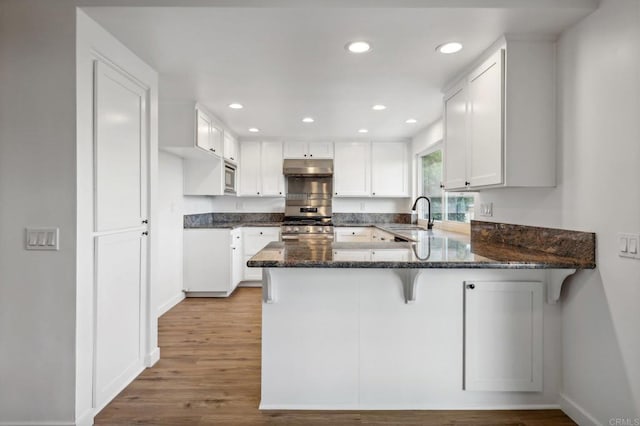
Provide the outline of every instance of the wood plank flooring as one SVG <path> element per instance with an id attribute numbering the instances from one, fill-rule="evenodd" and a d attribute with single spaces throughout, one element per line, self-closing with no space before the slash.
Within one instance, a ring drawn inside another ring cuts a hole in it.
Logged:
<path id="1" fill-rule="evenodd" d="M 559 425 L 574 425 L 572 421 L 559 410 L 530 411 L 389 411 L 339 412 L 259 411 L 260 383 L 261 290 L 257 288 L 240 288 L 228 299 L 187 299 L 159 319 L 159 343 L 161 350 L 161 360 L 152 368 L 146 370 L 105 408 L 95 419 L 96 425 L 306 425 L 527 425 L 536 426 Z"/>

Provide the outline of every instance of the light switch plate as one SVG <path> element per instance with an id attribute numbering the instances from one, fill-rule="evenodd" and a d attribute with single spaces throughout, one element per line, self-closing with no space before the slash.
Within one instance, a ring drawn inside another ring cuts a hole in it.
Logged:
<path id="1" fill-rule="evenodd" d="M 25 234 L 26 250 L 53 250 L 55 251 L 59 250 L 59 228 L 27 228 Z"/>
<path id="2" fill-rule="evenodd" d="M 493 204 L 494 203 L 491 202 L 487 203 L 481 203 L 480 206 L 480 216 L 488 217 L 492 217 L 493 215 Z"/>
<path id="3" fill-rule="evenodd" d="M 640 259 L 640 234 L 619 233 L 617 242 L 618 252 L 619 256 L 622 257 Z"/>

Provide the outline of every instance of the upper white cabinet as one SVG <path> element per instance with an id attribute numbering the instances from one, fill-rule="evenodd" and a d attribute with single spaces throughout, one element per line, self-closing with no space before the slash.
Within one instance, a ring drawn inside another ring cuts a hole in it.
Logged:
<path id="1" fill-rule="evenodd" d="M 347 197 L 370 196 L 371 192 L 371 146 L 370 142 L 351 142 L 347 143 L 335 143 L 334 173 L 334 195 L 340 197 Z"/>
<path id="2" fill-rule="evenodd" d="M 271 196 L 280 197 L 284 196 L 283 153 L 283 146 L 282 142 L 264 142 L 250 141 L 240 143 L 240 150 L 242 165 L 239 169 L 239 186 L 238 195 L 259 197 L 264 196 Z"/>
<path id="3" fill-rule="evenodd" d="M 500 40 L 460 79 L 448 86 L 444 99 L 445 177 L 444 181 L 446 190 L 475 189 L 502 187 L 550 187 L 556 184 L 555 160 L 556 138 L 555 95 L 555 46 L 552 41 L 512 39 L 508 37 Z"/>
<path id="4" fill-rule="evenodd" d="M 451 90 L 444 100 L 445 130 L 445 147 L 446 151 L 445 160 L 445 171 L 444 184 L 446 189 L 459 188 L 465 188 L 467 181 L 466 155 L 467 149 L 467 88 L 466 84 L 459 84 Z"/>
<path id="5" fill-rule="evenodd" d="M 200 107 L 196 105 L 196 146 L 205 150 L 207 150 L 217 155 L 222 155 L 223 151 L 223 132 L 221 128 L 214 123 L 212 116 Z"/>
<path id="6" fill-rule="evenodd" d="M 400 142 L 373 142 L 352 142 L 348 143 L 335 143 L 334 173 L 334 196 L 339 197 L 409 197 L 409 165 L 408 144 Z"/>
<path id="7" fill-rule="evenodd" d="M 371 190 L 371 195 L 377 197 L 409 197 L 409 171 L 408 148 L 407 144 L 403 143 L 372 143 L 371 148 L 372 179 Z"/>
<path id="8" fill-rule="evenodd" d="M 333 144 L 332 142 L 284 142 L 284 158 L 289 159 L 331 159 L 334 157 Z"/>
<path id="9" fill-rule="evenodd" d="M 542 391 L 543 357 L 543 282 L 481 282 L 469 281 L 465 283 L 464 298 L 464 333 L 465 339 L 464 352 L 464 389 L 471 391 Z"/>
<path id="10" fill-rule="evenodd" d="M 224 167 L 223 152 L 227 145 L 232 146 L 232 141 L 227 142 L 224 127 L 215 117 L 195 102 L 161 102 L 159 106 L 159 138 L 160 148 L 184 158 L 184 195 L 207 195 L 212 196 L 224 194 Z M 225 158 L 229 155 L 224 153 Z"/>
<path id="11" fill-rule="evenodd" d="M 224 135 L 224 158 L 232 162 L 237 163 L 239 156 L 237 139 L 229 132 L 225 130 Z"/>
<path id="12" fill-rule="evenodd" d="M 194 102 L 159 102 L 159 144 L 160 148 L 182 157 L 190 159 L 210 159 L 214 157 L 223 157 L 223 125 L 213 115 L 200 105 Z"/>

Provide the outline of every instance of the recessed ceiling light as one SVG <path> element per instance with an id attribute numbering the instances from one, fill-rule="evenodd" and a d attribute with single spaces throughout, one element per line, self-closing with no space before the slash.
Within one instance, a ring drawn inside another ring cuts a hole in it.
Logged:
<path id="1" fill-rule="evenodd" d="M 362 134 L 367 133 L 368 133 L 368 130 L 363 128 L 358 130 L 359 133 L 364 133 Z"/>
<path id="2" fill-rule="evenodd" d="M 351 42 L 346 45 L 345 48 L 351 52 L 354 53 L 363 53 L 367 52 L 371 50 L 371 45 L 368 43 L 364 41 L 354 41 L 356 42 Z"/>
<path id="3" fill-rule="evenodd" d="M 234 109 L 242 109 L 243 107 L 243 105 L 239 103 L 232 103 L 228 105 L 229 108 Z"/>
<path id="4" fill-rule="evenodd" d="M 260 131 L 258 128 L 256 128 L 252 127 L 254 128 L 249 128 L 248 131 L 254 133 L 256 133 Z"/>
<path id="5" fill-rule="evenodd" d="M 417 123 L 417 120 L 412 118 L 411 118 L 404 121 L 408 124 L 413 124 Z"/>
<path id="6" fill-rule="evenodd" d="M 306 117 L 301 120 L 305 123 L 313 123 L 314 121 L 315 120 L 311 117 Z"/>
<path id="7" fill-rule="evenodd" d="M 463 47 L 461 43 L 457 42 L 449 42 L 443 44 L 436 47 L 436 51 L 437 51 L 444 54 L 450 54 L 459 52 L 462 48 Z"/>
<path id="8" fill-rule="evenodd" d="M 387 107 L 385 105 L 379 104 L 375 104 L 377 105 L 373 105 L 372 108 L 373 110 L 380 111 L 385 110 Z"/>

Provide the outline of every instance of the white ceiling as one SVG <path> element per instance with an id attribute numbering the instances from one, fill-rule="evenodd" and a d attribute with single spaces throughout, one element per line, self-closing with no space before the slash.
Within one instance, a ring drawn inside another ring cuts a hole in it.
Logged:
<path id="1" fill-rule="evenodd" d="M 445 82 L 459 72 L 503 33 L 558 34 L 593 10 L 581 4 L 577 7 L 524 7 L 520 0 L 516 8 L 493 7 L 489 8 L 324 8 L 140 7 L 88 7 L 86 12 L 160 73 L 160 97 L 164 100 L 197 100 L 206 106 L 241 137 L 256 136 L 246 131 L 250 127 L 258 127 L 264 137 L 337 140 L 359 137 L 358 128 L 367 128 L 371 139 L 407 138 L 441 115 L 441 89 Z M 349 40 L 368 40 L 374 48 L 371 52 L 360 55 L 349 54 L 343 47 Z M 434 51 L 437 44 L 456 39 L 465 45 L 461 53 L 444 56 Z M 245 109 L 232 111 L 226 106 L 232 102 L 242 103 Z M 379 112 L 370 110 L 377 103 L 385 104 L 389 109 Z M 303 124 L 301 118 L 311 115 L 316 121 L 312 124 Z M 407 118 L 418 119 L 417 125 L 404 124 Z"/>

